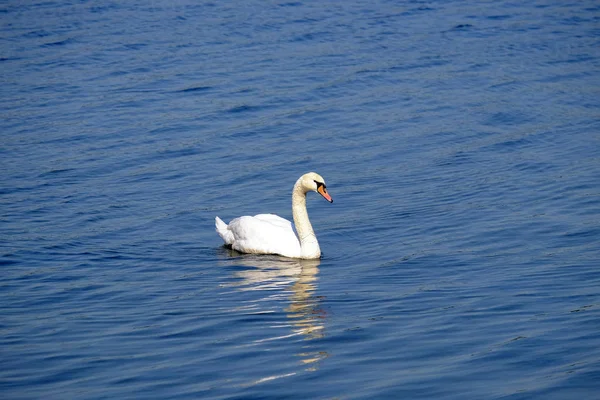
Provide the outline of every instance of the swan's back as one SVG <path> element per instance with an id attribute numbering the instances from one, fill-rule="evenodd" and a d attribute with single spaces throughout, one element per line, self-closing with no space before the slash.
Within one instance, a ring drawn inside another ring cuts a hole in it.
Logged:
<path id="1" fill-rule="evenodd" d="M 286 230 L 292 230 L 292 225 L 290 221 L 279 216 L 274 214 L 258 214 L 253 217 L 262 221 L 267 222 Z"/>

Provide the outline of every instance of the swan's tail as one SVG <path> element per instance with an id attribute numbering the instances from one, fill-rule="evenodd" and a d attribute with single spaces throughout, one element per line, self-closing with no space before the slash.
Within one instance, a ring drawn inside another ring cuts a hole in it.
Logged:
<path id="1" fill-rule="evenodd" d="M 234 239 L 232 232 L 229 230 L 227 224 L 226 224 L 217 216 L 215 219 L 215 223 L 216 231 L 224 241 L 226 245 L 230 245 L 233 243 Z"/>

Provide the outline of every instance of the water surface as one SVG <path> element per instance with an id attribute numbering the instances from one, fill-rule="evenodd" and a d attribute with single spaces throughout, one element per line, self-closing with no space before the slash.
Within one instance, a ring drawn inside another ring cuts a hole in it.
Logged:
<path id="1" fill-rule="evenodd" d="M 600 8 L 592 0 L 568 4 L 491 2 L 198 2 L 182 1 L 116 4 L 35 2 L 2 6 L 2 81 L 0 274 L 0 390 L 4 398 L 357 399 L 387 398 L 436 399 L 553 399 L 594 398 L 600 391 L 600 179 Z M 291 219 L 291 189 L 297 177 L 310 170 L 325 176 L 333 205 L 310 193 L 307 206 L 324 255 L 318 262 L 243 255 L 224 249 L 214 229 L 215 214 L 224 219 L 269 212 Z"/>

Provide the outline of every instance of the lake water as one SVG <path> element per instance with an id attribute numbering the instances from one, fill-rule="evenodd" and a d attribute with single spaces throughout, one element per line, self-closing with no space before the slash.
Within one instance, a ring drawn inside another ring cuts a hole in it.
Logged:
<path id="1" fill-rule="evenodd" d="M 154 2 L 5 2 L 2 6 L 0 189 L 0 394 L 5 399 L 587 399 L 600 397 L 600 7 L 597 1 L 565 2 L 278 1 Z M 291 219 L 291 189 L 297 177 L 311 170 L 324 176 L 334 204 L 310 192 L 307 207 L 324 255 L 319 261 L 301 261 L 268 256 L 245 256 L 225 249 L 214 229 L 214 219 L 270 212 Z"/>

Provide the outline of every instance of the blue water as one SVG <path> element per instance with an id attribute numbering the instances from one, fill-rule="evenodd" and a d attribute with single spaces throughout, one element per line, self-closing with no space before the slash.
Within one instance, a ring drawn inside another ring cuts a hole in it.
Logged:
<path id="1" fill-rule="evenodd" d="M 207 2 L 154 0 L 149 2 L 6 2 L 1 6 L 0 263 L 0 396 L 5 399 L 392 399 L 588 399 L 600 397 L 600 8 L 596 1 L 566 2 L 253 1 Z M 309 194 L 308 209 L 324 255 L 320 261 L 294 261 L 271 256 L 243 256 L 224 248 L 214 229 L 215 214 L 227 221 L 237 216 L 271 212 L 291 219 L 291 189 L 297 177 L 311 170 L 324 176 L 334 204 Z"/>

